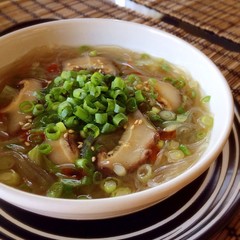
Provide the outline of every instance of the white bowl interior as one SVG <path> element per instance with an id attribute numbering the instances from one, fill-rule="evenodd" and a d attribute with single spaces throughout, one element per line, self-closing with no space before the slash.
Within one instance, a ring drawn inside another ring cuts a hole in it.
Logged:
<path id="1" fill-rule="evenodd" d="M 171 195 L 185 186 L 204 172 L 217 157 L 221 151 L 226 141 L 231 129 L 233 117 L 233 102 L 231 92 L 227 83 L 221 73 L 217 68 L 203 53 L 184 41 L 166 32 L 139 24 L 109 19 L 72 19 L 68 20 L 61 20 L 42 24 L 26 28 L 1 37 L 0 42 L 0 64 L 0 68 L 18 59 L 30 50 L 40 46 L 49 45 L 65 45 L 69 46 L 92 45 L 115 45 L 130 49 L 135 51 L 148 53 L 154 56 L 163 58 L 177 65 L 181 66 L 189 72 L 193 78 L 198 81 L 205 94 L 211 96 L 210 109 L 214 116 L 214 125 L 208 147 L 200 160 L 192 167 L 179 176 L 157 187 L 141 192 L 116 198 L 103 199 L 99 199 L 84 201 L 57 199 L 52 199 L 38 196 L 23 192 L 1 184 L 0 187 L 0 196 L 5 200 L 22 208 L 41 214 L 60 218 L 79 219 L 96 219 L 117 216 L 127 214 L 147 207 L 158 202 Z"/>

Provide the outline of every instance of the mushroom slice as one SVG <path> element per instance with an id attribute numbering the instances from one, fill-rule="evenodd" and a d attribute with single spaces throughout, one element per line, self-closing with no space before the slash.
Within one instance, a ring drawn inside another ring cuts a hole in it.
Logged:
<path id="1" fill-rule="evenodd" d="M 80 69 L 99 70 L 103 71 L 106 74 L 111 74 L 116 76 L 118 74 L 118 70 L 117 69 L 114 65 L 113 62 L 108 59 L 107 58 L 98 56 L 94 57 L 86 56 L 82 56 L 82 57 L 71 59 L 68 60 L 63 63 L 63 70 L 69 70 Z"/>
<path id="2" fill-rule="evenodd" d="M 179 90 L 169 83 L 161 81 L 156 81 L 156 84 L 154 85 L 155 89 L 158 93 L 158 97 L 157 99 L 158 101 L 163 103 L 169 111 L 170 110 L 175 111 L 181 104 L 181 96 Z"/>
<path id="3" fill-rule="evenodd" d="M 108 169 L 112 171 L 119 169 L 119 166 L 127 171 L 129 170 L 133 170 L 139 166 L 143 162 L 147 159 L 151 146 L 154 142 L 154 138 L 156 131 L 154 127 L 148 122 L 140 111 L 136 111 L 136 112 L 130 115 L 128 125 L 120 140 L 120 145 L 113 149 L 113 154 L 109 156 L 105 153 L 100 153 L 98 156 L 98 167 L 101 169 Z"/>
<path id="4" fill-rule="evenodd" d="M 50 154 L 48 156 L 51 161 L 56 164 L 74 163 L 76 159 L 77 159 L 79 155 L 79 151 L 75 143 L 68 138 L 64 138 L 64 136 L 62 136 L 57 140 L 53 141 L 47 140 L 49 141 L 45 141 L 52 147 L 52 150 Z"/>
<path id="5" fill-rule="evenodd" d="M 24 102 L 25 101 L 32 101 L 36 100 L 36 97 L 34 96 L 34 92 L 39 90 L 42 88 L 41 84 L 38 80 L 34 79 L 25 79 L 20 82 L 23 86 L 23 87 L 19 92 L 19 93 L 8 106 L 0 110 L 0 113 L 6 113 L 8 116 L 8 130 L 11 135 L 20 129 L 20 127 L 19 123 L 22 122 L 26 121 L 25 116 L 27 115 L 24 113 L 20 112 L 19 107 L 20 103 Z"/>

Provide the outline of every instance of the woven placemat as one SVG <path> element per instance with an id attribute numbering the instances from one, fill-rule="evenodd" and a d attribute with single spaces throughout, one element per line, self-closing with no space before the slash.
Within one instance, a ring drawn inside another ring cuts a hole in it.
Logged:
<path id="1" fill-rule="evenodd" d="M 234 97 L 240 104 L 240 54 L 233 51 L 228 51 L 222 47 L 187 33 L 185 31 L 168 24 L 144 16 L 135 12 L 118 7 L 106 0 L 75 1 L 73 0 L 66 1 L 62 0 L 61 1 L 47 0 L 16 0 L 14 1 L 6 1 L 0 2 L 0 31 L 1 31 L 18 23 L 40 18 L 71 18 L 80 17 L 113 18 L 132 21 L 163 29 L 184 39 L 189 42 L 202 51 L 218 66 L 227 80 L 231 88 Z"/>
<path id="2" fill-rule="evenodd" d="M 225 38 L 240 44 L 240 0 L 216 0 L 212 1 L 208 0 L 150 0 L 132 0 L 138 3 L 142 4 L 158 11 L 164 14 L 174 17 L 178 19 L 214 33 L 221 37 Z"/>
<path id="3" fill-rule="evenodd" d="M 236 52 L 227 50 L 222 47 L 205 40 L 192 35 L 172 25 L 159 21 L 155 19 L 146 17 L 131 10 L 119 7 L 112 3 L 106 0 L 67 0 L 69 1 L 61 0 L 16 0 L 12 1 L 0 1 L 0 32 L 15 25 L 20 23 L 37 19 L 55 18 L 59 19 L 66 18 L 79 18 L 84 17 L 107 18 L 112 18 L 136 22 L 148 25 L 168 32 L 178 36 L 190 43 L 205 53 L 220 69 L 230 85 L 233 95 L 240 105 L 240 55 Z M 240 212 L 234 216 L 232 220 L 224 229 L 216 239 L 233 240 L 237 240 L 240 235 Z"/>

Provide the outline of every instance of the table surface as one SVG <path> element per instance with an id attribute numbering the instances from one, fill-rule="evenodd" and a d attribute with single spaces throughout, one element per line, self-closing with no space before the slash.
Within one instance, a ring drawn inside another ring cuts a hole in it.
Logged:
<path id="1" fill-rule="evenodd" d="M 199 1 L 195 0 L 184 1 L 168 0 L 151 0 L 147 1 L 139 0 L 130 1 L 118 0 L 91 0 L 87 1 L 81 0 L 71 0 L 67 1 L 61 0 L 26 0 L 4 1 L 0 1 L 0 33 L 4 34 L 17 28 L 26 26 L 34 20 L 75 18 L 89 17 L 104 18 L 113 18 L 136 22 L 154 27 L 159 29 L 163 29 L 168 32 L 180 37 L 193 45 L 205 53 L 219 68 L 227 80 L 232 91 L 236 104 L 240 104 L 240 4 L 240 0 L 233 0 L 225 1 L 219 0 L 213 1 L 203 0 Z M 237 204 L 234 213 L 228 220 L 223 229 L 219 229 L 215 237 L 210 239 L 233 240 L 240 239 L 240 208 Z M 239 202 L 239 193 L 238 195 L 238 204 Z"/>

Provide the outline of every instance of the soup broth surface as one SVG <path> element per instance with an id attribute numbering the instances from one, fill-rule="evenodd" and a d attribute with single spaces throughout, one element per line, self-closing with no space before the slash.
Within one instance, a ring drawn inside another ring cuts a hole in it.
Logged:
<path id="1" fill-rule="evenodd" d="M 145 53 L 139 53 L 113 46 L 82 46 L 78 48 L 62 47 L 42 47 L 30 52 L 25 56 L 0 71 L 0 182 L 21 190 L 50 197 L 62 198 L 83 199 L 113 197 L 132 193 L 156 186 L 177 176 L 193 165 L 200 157 L 207 145 L 213 122 L 213 118 L 208 108 L 209 96 L 203 96 L 199 85 L 186 72 L 163 59 L 150 56 Z"/>

